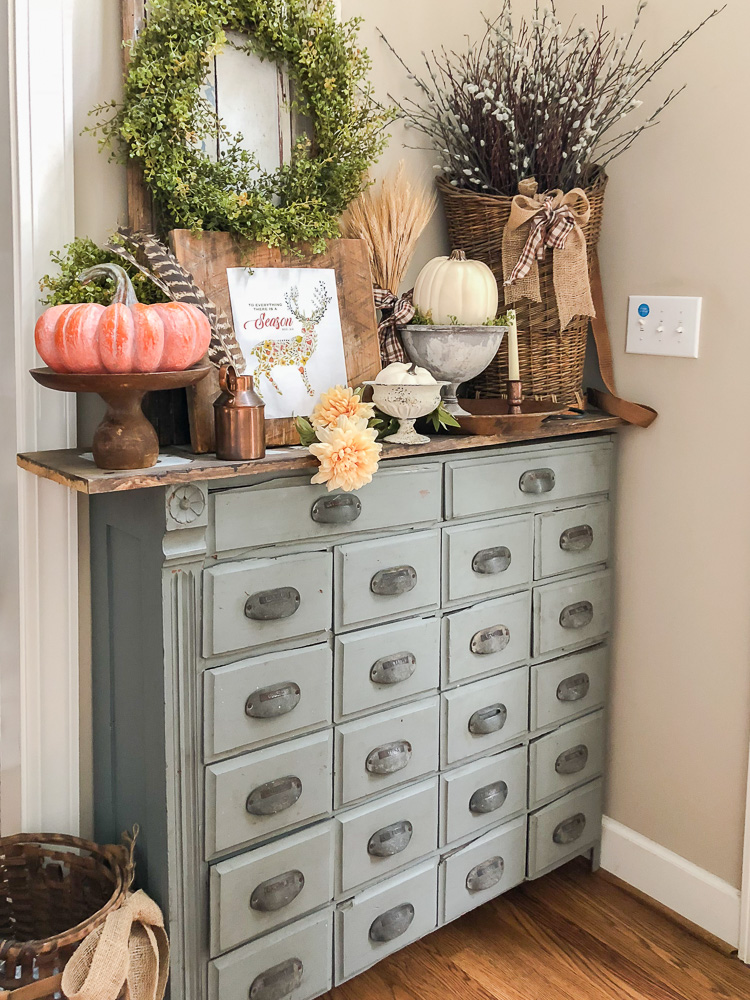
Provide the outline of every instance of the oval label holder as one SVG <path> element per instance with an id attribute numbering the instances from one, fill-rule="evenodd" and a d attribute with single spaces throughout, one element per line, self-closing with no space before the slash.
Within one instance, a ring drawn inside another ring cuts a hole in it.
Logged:
<path id="1" fill-rule="evenodd" d="M 403 935 L 408 929 L 414 919 L 415 909 L 411 903 L 403 903 L 387 911 L 375 918 L 369 929 L 369 937 L 372 942 L 379 943 L 390 942 Z"/>
<path id="2" fill-rule="evenodd" d="M 469 808 L 472 813 L 481 815 L 491 813 L 502 807 L 507 799 L 508 791 L 507 784 L 503 780 L 491 783 L 476 790 L 472 795 L 469 802 Z"/>
<path id="3" fill-rule="evenodd" d="M 406 820 L 391 824 L 374 833 L 368 843 L 367 851 L 370 856 L 380 858 L 392 857 L 402 852 L 408 847 L 413 835 L 413 827 L 410 821 Z"/>
<path id="4" fill-rule="evenodd" d="M 292 958 L 270 968 L 259 975 L 253 981 L 249 990 L 249 1000 L 281 1000 L 294 992 L 302 983 L 304 969 L 302 961 L 298 958 Z"/>
<path id="5" fill-rule="evenodd" d="M 481 892 L 493 887 L 501 881 L 504 873 L 504 858 L 496 856 L 485 860 L 470 870 L 466 879 L 466 888 L 471 893 Z"/>
<path id="6" fill-rule="evenodd" d="M 407 766 L 412 756 L 412 745 L 406 740 L 399 740 L 376 748 L 369 753 L 366 759 L 365 766 L 367 771 L 372 774 L 385 775 L 394 773 L 403 769 Z"/>
<path id="7" fill-rule="evenodd" d="M 380 685 L 393 685 L 407 680 L 414 674 L 416 667 L 416 658 L 413 653 L 405 651 L 391 656 L 380 658 L 372 666 L 370 672 L 370 678 L 373 683 Z"/>
<path id="8" fill-rule="evenodd" d="M 504 704 L 498 703 L 486 707 L 474 712 L 470 718 L 468 726 L 469 732 L 475 735 L 486 735 L 498 732 L 503 728 L 506 723 L 508 714 L 507 708 Z"/>
<path id="9" fill-rule="evenodd" d="M 580 744 L 561 753 L 556 759 L 555 768 L 556 773 L 560 775 L 571 775 L 576 774 L 584 770 L 588 762 L 589 754 L 588 747 L 584 744 Z"/>
<path id="10" fill-rule="evenodd" d="M 557 688 L 556 695 L 557 700 L 561 702 L 575 702 L 583 699 L 588 695 L 590 688 L 590 679 L 587 673 L 583 672 L 571 676 L 562 680 Z"/>
<path id="11" fill-rule="evenodd" d="M 492 575 L 499 574 L 506 571 L 510 567 L 512 559 L 511 551 L 506 546 L 499 546 L 481 550 L 475 554 L 472 560 L 472 572 L 482 575 Z"/>
<path id="12" fill-rule="evenodd" d="M 577 553 L 586 551 L 593 545 L 594 537 L 593 528 L 589 525 L 585 524 L 571 527 L 563 531 L 560 536 L 559 543 L 560 549 L 567 552 Z"/>
<path id="13" fill-rule="evenodd" d="M 556 483 L 556 479 L 554 471 L 548 468 L 542 468 L 527 471 L 520 477 L 519 486 L 522 493 L 537 495 L 551 492 L 554 488 Z"/>
<path id="14" fill-rule="evenodd" d="M 507 647 L 510 641 L 510 629 L 506 626 L 501 624 L 481 630 L 474 634 L 470 642 L 470 651 L 477 655 L 489 655 L 501 652 Z"/>
<path id="15" fill-rule="evenodd" d="M 259 621 L 269 621 L 285 619 L 294 615 L 300 606 L 301 600 L 299 591 L 292 587 L 282 587 L 258 592 L 249 596 L 245 605 L 245 614 L 249 619 Z"/>
<path id="16" fill-rule="evenodd" d="M 249 718 L 260 719 L 276 719 L 296 709 L 301 697 L 301 690 L 295 682 L 284 682 L 281 684 L 257 689 L 248 697 L 245 707 L 245 713 Z"/>
<path id="17" fill-rule="evenodd" d="M 579 813 L 559 823 L 553 832 L 552 839 L 555 844 L 563 846 L 573 843 L 582 836 L 586 825 L 586 818 L 583 813 Z"/>
<path id="18" fill-rule="evenodd" d="M 413 590 L 417 583 L 417 573 L 414 567 L 406 565 L 381 570 L 374 574 L 371 580 L 370 588 L 373 593 L 379 596 L 400 596 Z"/>
<path id="19" fill-rule="evenodd" d="M 269 816 L 277 814 L 293 806 L 299 799 L 302 793 L 302 782 L 298 776 L 285 776 L 265 783 L 252 790 L 246 799 L 246 811 L 252 815 L 259 816 Z"/>
<path id="20" fill-rule="evenodd" d="M 593 621 L 594 613 L 593 604 L 589 601 L 581 601 L 574 604 L 566 606 L 561 612 L 559 618 L 559 622 L 562 628 L 569 629 L 579 629 L 587 627 Z"/>
<path id="21" fill-rule="evenodd" d="M 304 887 L 305 881 L 303 873 L 298 870 L 291 870 L 260 883 L 252 892 L 250 900 L 250 908 L 259 912 L 275 912 L 287 906 L 296 899 Z"/>
<path id="22" fill-rule="evenodd" d="M 310 514 L 312 520 L 317 523 L 338 525 L 351 523 L 358 519 L 362 510 L 361 500 L 357 496 L 349 494 L 336 494 L 318 498 L 312 506 Z"/>

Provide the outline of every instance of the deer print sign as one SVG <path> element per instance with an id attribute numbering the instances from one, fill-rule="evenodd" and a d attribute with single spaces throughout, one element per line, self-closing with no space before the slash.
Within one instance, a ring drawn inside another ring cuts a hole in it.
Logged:
<path id="1" fill-rule="evenodd" d="M 265 401 L 267 417 L 287 417 L 309 414 L 323 391 L 331 385 L 347 381 L 335 276 L 333 269 L 292 268 L 231 268 L 227 271 L 235 331 L 248 363 L 246 372 L 253 374 L 256 388 Z"/>

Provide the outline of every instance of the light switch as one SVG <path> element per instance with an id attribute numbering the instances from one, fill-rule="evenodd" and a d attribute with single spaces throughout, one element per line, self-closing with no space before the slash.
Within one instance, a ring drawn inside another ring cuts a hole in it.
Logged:
<path id="1" fill-rule="evenodd" d="M 640 354 L 693 358 L 698 358 L 700 321 L 702 297 L 654 296 L 630 296 L 629 301 L 626 352 Z"/>

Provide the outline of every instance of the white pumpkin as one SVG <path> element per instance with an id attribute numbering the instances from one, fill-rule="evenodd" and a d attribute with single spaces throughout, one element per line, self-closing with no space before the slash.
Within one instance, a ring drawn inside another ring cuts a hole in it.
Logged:
<path id="1" fill-rule="evenodd" d="M 434 384 L 436 381 L 430 372 L 423 368 L 409 363 L 393 362 L 380 371 L 374 380 L 375 384 L 387 385 L 408 384 Z"/>
<path id="2" fill-rule="evenodd" d="M 446 325 L 453 323 L 463 326 L 478 326 L 495 317 L 498 306 L 498 290 L 496 280 L 490 268 L 481 261 L 467 259 L 464 251 L 456 250 L 449 257 L 441 256 L 431 259 L 421 270 L 416 281 L 413 294 L 413 303 L 422 314 L 431 314 L 433 324 Z"/>

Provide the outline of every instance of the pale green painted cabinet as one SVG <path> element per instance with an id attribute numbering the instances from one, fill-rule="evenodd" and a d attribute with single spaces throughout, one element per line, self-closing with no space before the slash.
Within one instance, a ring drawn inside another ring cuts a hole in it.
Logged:
<path id="1" fill-rule="evenodd" d="M 386 463 L 370 486 L 350 497 L 309 485 L 309 473 L 241 478 L 94 496 L 91 500 L 93 606 L 96 835 L 101 840 L 116 840 L 122 830 L 139 823 L 138 876 L 166 911 L 173 950 L 172 996 L 177 1000 L 311 1000 L 446 922 L 581 853 L 599 860 L 610 596 L 609 577 L 613 439 L 607 434 Z"/>

